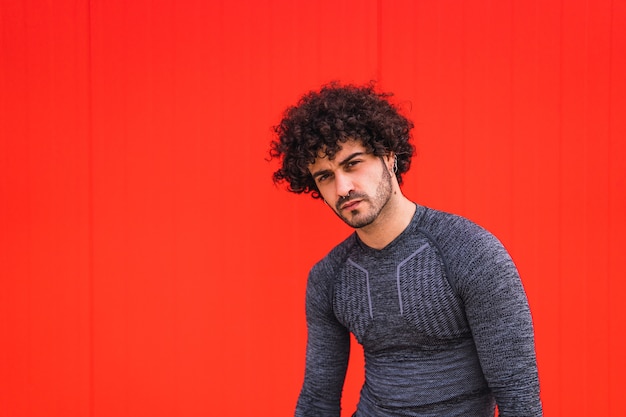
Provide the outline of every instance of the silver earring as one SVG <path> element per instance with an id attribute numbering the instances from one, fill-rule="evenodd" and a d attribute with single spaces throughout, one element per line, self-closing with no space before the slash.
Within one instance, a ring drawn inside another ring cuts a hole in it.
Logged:
<path id="1" fill-rule="evenodd" d="M 397 173 L 398 167 L 398 160 L 397 155 L 394 155 L 394 159 L 393 170 L 394 173 Z"/>

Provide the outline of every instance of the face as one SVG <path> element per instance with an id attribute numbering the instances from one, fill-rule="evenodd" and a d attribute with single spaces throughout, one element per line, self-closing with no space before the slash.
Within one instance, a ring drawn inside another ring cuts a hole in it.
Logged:
<path id="1" fill-rule="evenodd" d="M 345 143 L 332 160 L 325 155 L 320 155 L 313 164 L 309 165 L 309 169 L 324 200 L 346 224 L 354 228 L 360 228 L 370 225 L 378 218 L 393 195 L 393 183 L 392 176 L 386 163 L 389 157 L 379 157 L 367 152 L 360 141 L 352 140 Z"/>

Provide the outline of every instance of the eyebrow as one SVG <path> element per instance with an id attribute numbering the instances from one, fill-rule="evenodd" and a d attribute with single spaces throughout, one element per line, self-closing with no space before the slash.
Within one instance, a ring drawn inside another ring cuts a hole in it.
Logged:
<path id="1" fill-rule="evenodd" d="M 338 166 L 342 167 L 346 165 L 348 163 L 353 159 L 362 155 L 366 154 L 366 152 L 359 151 L 353 153 L 349 155 L 339 162 Z M 314 179 L 322 175 L 331 173 L 331 170 L 325 169 L 312 173 L 312 176 Z"/>

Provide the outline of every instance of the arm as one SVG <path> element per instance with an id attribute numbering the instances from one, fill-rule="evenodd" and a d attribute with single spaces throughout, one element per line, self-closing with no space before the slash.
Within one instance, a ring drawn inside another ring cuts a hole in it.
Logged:
<path id="1" fill-rule="evenodd" d="M 332 278 L 318 264 L 311 272 L 307 283 L 306 308 L 308 335 L 306 355 L 306 365 L 304 381 L 298 401 L 295 413 L 296 417 L 339 417 L 342 391 L 347 367 L 350 347 L 349 331 L 339 323 L 334 315 L 332 305 Z"/>
<path id="2" fill-rule="evenodd" d="M 458 277 L 459 292 L 465 304 L 466 314 L 473 336 L 485 377 L 495 397 L 501 417 L 537 417 L 542 416 L 532 320 L 526 296 L 516 268 L 507 251 L 492 234 L 471 223 L 469 228 L 457 244 L 458 256 L 450 257 L 452 273 Z"/>

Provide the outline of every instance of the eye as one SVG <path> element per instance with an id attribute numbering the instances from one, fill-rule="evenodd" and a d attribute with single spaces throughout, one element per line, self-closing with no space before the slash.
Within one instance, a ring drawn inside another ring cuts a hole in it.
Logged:
<path id="1" fill-rule="evenodd" d="M 347 169 L 349 169 L 353 168 L 361 162 L 360 160 L 352 160 L 345 165 Z"/>
<path id="2" fill-rule="evenodd" d="M 329 174 L 324 174 L 317 176 L 316 179 L 318 183 L 321 183 L 327 180 L 330 176 Z"/>

